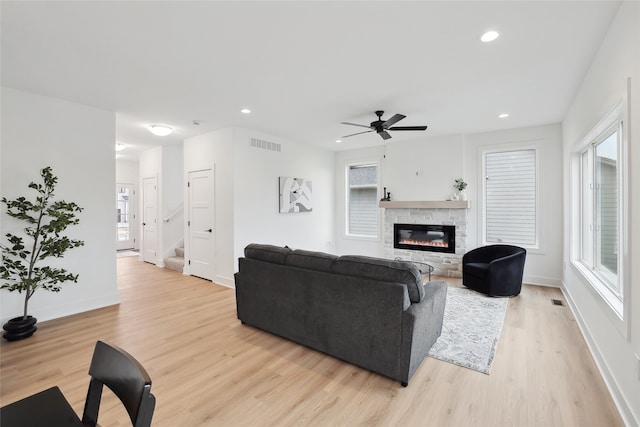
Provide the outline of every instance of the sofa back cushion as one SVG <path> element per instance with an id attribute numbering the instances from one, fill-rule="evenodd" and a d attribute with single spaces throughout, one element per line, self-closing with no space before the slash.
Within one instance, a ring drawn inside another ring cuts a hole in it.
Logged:
<path id="1" fill-rule="evenodd" d="M 287 257 L 292 251 L 290 248 L 264 244 L 250 244 L 245 247 L 244 253 L 246 258 L 249 258 L 269 262 L 280 264 L 284 264 Z"/>
<path id="2" fill-rule="evenodd" d="M 410 300 L 413 302 L 420 302 L 424 297 L 425 293 L 421 274 L 416 265 L 407 261 L 399 261 L 370 257 L 349 255 L 340 257 L 331 264 L 331 271 L 335 273 L 360 277 L 387 282 L 400 283 L 406 285 Z"/>
<path id="3" fill-rule="evenodd" d="M 313 270 L 327 272 L 331 272 L 331 265 L 338 257 L 334 255 L 321 252 L 316 252 L 296 249 L 287 255 L 285 264 L 288 265 Z"/>

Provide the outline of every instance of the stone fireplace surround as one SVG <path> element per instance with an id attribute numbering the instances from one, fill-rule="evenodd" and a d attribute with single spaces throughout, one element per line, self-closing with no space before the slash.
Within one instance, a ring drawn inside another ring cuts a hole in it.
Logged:
<path id="1" fill-rule="evenodd" d="M 458 202 L 445 201 L 439 202 L 418 202 L 380 202 L 380 207 L 384 209 L 384 242 L 385 258 L 392 259 L 400 258 L 400 259 L 427 263 L 434 267 L 433 274 L 451 277 L 462 277 L 462 257 L 466 251 L 467 219 L 469 201 Z M 456 245 L 455 254 L 451 254 L 439 252 L 419 251 L 393 248 L 393 223 L 415 224 L 452 225 L 456 227 Z"/>

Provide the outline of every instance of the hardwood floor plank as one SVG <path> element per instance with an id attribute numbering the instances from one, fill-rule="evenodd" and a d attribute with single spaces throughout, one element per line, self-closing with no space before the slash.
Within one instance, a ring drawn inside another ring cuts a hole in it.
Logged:
<path id="1" fill-rule="evenodd" d="M 490 376 L 430 358 L 426 358 L 406 389 L 394 381 L 249 326 L 242 326 L 235 315 L 235 291 L 212 283 L 138 261 L 136 257 L 118 258 L 118 285 L 121 304 L 39 324 L 36 334 L 25 341 L 0 343 L 0 404 L 4 405 L 57 384 L 79 415 L 82 411 L 89 381 L 88 368 L 95 343 L 99 338 L 125 348 L 145 366 L 151 376 L 157 403 L 152 424 L 158 426 L 425 426 L 622 426 L 623 424 L 568 307 L 552 306 L 551 298 L 564 299 L 558 289 L 524 285 L 521 296 L 511 299 Z M 103 426 L 130 426 L 124 409 L 114 396 L 106 392 L 99 416 Z M 460 279 L 440 278 L 451 286 L 460 287 Z"/>

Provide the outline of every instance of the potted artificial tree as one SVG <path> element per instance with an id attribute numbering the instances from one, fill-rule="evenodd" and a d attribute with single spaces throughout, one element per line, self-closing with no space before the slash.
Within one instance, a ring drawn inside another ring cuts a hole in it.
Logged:
<path id="1" fill-rule="evenodd" d="M 10 320 L 3 326 L 5 339 L 12 341 L 30 337 L 36 330 L 36 319 L 28 314 L 28 302 L 39 288 L 54 292 L 61 291 L 60 284 L 70 281 L 77 282 L 78 275 L 69 273 L 66 269 L 40 264 L 50 257 L 61 258 L 67 250 L 84 245 L 84 241 L 71 239 L 60 234 L 71 225 L 78 224 L 79 220 L 75 215 L 83 210 L 75 203 L 63 201 L 53 201 L 54 191 L 58 178 L 54 176 L 51 167 L 45 167 L 40 172 L 42 183 L 31 182 L 28 187 L 38 193 L 33 203 L 22 196 L 14 200 L 1 199 L 7 208 L 6 214 L 26 223 L 23 236 L 10 233 L 5 234 L 9 244 L 0 244 L 2 255 L 2 265 L 0 265 L 0 278 L 3 282 L 0 288 L 13 292 L 24 293 L 24 305 L 23 315 Z"/>

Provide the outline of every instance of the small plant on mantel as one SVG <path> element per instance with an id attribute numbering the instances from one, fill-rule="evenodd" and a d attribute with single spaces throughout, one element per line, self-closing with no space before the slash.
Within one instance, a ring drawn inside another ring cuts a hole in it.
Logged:
<path id="1" fill-rule="evenodd" d="M 464 190 L 467 187 L 467 183 L 461 178 L 457 179 L 456 179 L 454 184 L 454 188 L 459 191 L 459 192 Z"/>
<path id="2" fill-rule="evenodd" d="M 462 179 L 464 178 L 459 178 L 457 179 L 456 179 L 453 186 L 457 191 L 453 194 L 452 199 L 453 200 L 466 200 L 466 195 L 464 191 L 464 190 L 467 186 L 467 183 Z"/>
<path id="3" fill-rule="evenodd" d="M 9 320 L 3 327 L 7 332 L 3 335 L 5 339 L 12 341 L 29 337 L 35 332 L 37 319 L 28 315 L 28 302 L 39 288 L 53 292 L 61 291 L 60 283 L 77 281 L 79 275 L 70 273 L 65 269 L 40 264 L 49 257 L 62 258 L 67 250 L 84 245 L 84 241 L 71 239 L 60 234 L 68 227 L 80 223 L 76 215 L 83 210 L 75 203 L 62 200 L 54 201 L 54 190 L 58 180 L 53 174 L 51 167 L 45 167 L 40 172 L 42 183 L 31 182 L 28 187 L 38 192 L 34 203 L 23 196 L 11 201 L 4 197 L 1 202 L 7 206 L 6 214 L 26 223 L 23 236 L 7 232 L 8 245 L 0 244 L 2 255 L 2 265 L 0 265 L 0 278 L 3 282 L 0 288 L 13 292 L 24 293 L 23 316 Z"/>

